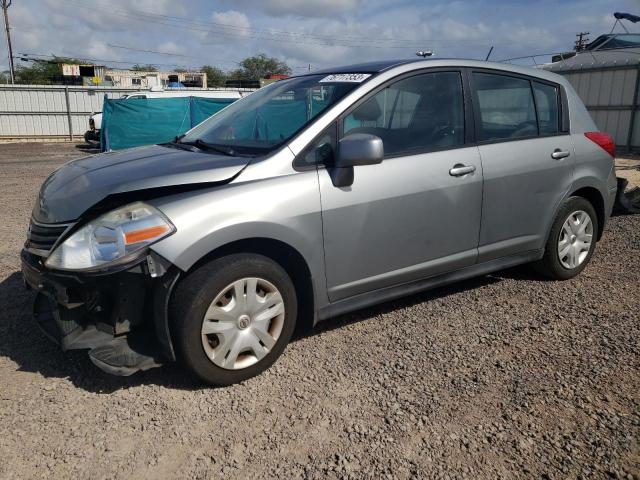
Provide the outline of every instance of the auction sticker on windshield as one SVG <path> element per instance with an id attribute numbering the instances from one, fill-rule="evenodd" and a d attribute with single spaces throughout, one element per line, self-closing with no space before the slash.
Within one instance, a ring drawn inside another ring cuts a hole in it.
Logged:
<path id="1" fill-rule="evenodd" d="M 326 77 L 320 80 L 319 83 L 328 82 L 339 82 L 356 83 L 360 83 L 372 75 L 368 74 L 358 73 L 344 73 L 342 74 L 333 74 Z"/>

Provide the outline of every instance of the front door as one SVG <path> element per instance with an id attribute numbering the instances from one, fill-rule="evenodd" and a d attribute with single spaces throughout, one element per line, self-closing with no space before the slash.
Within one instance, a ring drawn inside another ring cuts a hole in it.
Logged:
<path id="1" fill-rule="evenodd" d="M 371 133 L 383 139 L 385 158 L 381 164 L 355 167 L 353 185 L 346 187 L 333 186 L 329 169 L 320 168 L 318 172 L 321 197 L 327 284 L 330 300 L 334 301 L 362 293 L 427 277 L 471 265 L 476 261 L 482 202 L 482 168 L 477 147 L 465 143 L 465 113 L 460 72 L 441 71 L 410 76 L 393 82 L 364 99 L 342 118 L 342 137 L 354 133 Z"/>

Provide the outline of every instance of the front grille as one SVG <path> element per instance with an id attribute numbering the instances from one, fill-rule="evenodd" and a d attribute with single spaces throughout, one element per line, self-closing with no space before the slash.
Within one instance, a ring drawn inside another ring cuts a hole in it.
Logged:
<path id="1" fill-rule="evenodd" d="M 27 241 L 25 246 L 28 250 L 40 255 L 45 255 L 49 253 L 58 240 L 71 225 L 72 224 L 40 224 L 31 220 L 27 236 Z"/>

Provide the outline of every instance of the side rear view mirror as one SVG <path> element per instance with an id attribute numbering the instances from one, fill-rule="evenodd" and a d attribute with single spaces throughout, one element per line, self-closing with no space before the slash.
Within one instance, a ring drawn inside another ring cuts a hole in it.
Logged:
<path id="1" fill-rule="evenodd" d="M 384 151 L 382 139 L 374 135 L 361 133 L 346 136 L 338 142 L 338 150 L 335 161 L 335 168 L 346 168 L 356 166 L 378 164 L 382 162 L 384 155 Z"/>

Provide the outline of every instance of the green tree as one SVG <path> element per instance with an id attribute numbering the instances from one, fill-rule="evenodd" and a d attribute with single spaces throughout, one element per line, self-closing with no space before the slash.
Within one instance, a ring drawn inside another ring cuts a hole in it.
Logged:
<path id="1" fill-rule="evenodd" d="M 209 65 L 205 65 L 199 70 L 203 73 L 206 73 L 207 77 L 207 88 L 220 87 L 224 87 L 227 76 L 221 69 Z"/>
<path id="2" fill-rule="evenodd" d="M 240 64 L 241 68 L 233 72 L 229 77 L 252 80 L 258 80 L 272 74 L 285 75 L 291 75 L 291 68 L 284 62 L 276 58 L 270 57 L 263 53 L 262 53 L 255 56 L 244 59 Z"/>
<path id="3" fill-rule="evenodd" d="M 151 72 L 157 72 L 158 68 L 152 64 L 145 64 L 139 65 L 141 64 L 134 64 L 131 69 L 132 71 Z"/>
<path id="4" fill-rule="evenodd" d="M 36 60 L 32 62 L 27 66 L 18 64 L 15 70 L 16 83 L 25 84 L 52 84 L 56 77 L 62 75 L 62 64 L 70 64 L 91 65 L 92 63 L 83 60 L 65 57 L 58 57 L 54 56 L 52 60 Z"/>
<path id="5" fill-rule="evenodd" d="M 0 84 L 6 84 L 10 83 L 10 73 L 7 69 L 7 71 L 4 71 L 0 72 Z"/>

